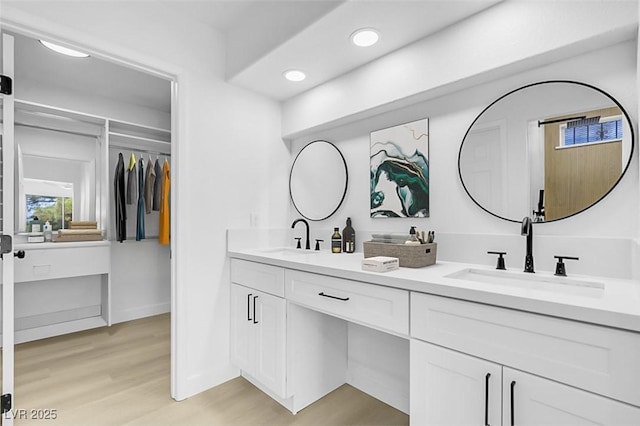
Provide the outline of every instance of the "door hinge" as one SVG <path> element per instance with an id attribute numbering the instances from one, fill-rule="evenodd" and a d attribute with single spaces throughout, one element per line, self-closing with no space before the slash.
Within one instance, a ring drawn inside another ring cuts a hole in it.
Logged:
<path id="1" fill-rule="evenodd" d="M 13 236 L 4 234 L 5 235 L 0 235 L 0 260 L 3 256 L 3 254 L 10 253 L 12 250 L 12 237 Z"/>
<path id="2" fill-rule="evenodd" d="M 6 413 L 12 409 L 12 394 L 3 394 L 0 398 L 0 403 L 2 410 L 2 414 Z"/>
<path id="3" fill-rule="evenodd" d="M 4 75 L 0 75 L 0 93 L 6 95 L 11 95 L 12 93 L 12 79 L 9 77 Z"/>

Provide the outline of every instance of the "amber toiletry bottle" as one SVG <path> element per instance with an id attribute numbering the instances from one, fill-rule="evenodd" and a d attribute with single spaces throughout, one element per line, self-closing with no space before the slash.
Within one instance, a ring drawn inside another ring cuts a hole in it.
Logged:
<path id="1" fill-rule="evenodd" d="M 331 237 L 331 249 L 332 253 L 341 253 L 342 247 L 342 238 L 339 232 L 339 228 L 335 227 L 334 232 Z"/>
<path id="2" fill-rule="evenodd" d="M 346 221 L 346 226 L 343 230 L 342 236 L 343 240 L 342 249 L 343 247 L 343 252 L 348 253 L 353 253 L 355 250 L 355 230 L 353 229 L 351 219 L 348 217 Z"/>

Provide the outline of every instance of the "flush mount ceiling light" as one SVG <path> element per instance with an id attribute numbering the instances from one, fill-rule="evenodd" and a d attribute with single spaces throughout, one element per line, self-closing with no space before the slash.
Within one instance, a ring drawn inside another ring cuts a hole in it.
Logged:
<path id="1" fill-rule="evenodd" d="M 44 40 L 40 40 L 40 43 L 46 47 L 58 53 L 73 57 L 80 58 L 85 58 L 90 56 L 85 53 L 52 43 Z"/>
<path id="2" fill-rule="evenodd" d="M 368 47 L 373 45 L 377 43 L 380 37 L 378 32 L 374 29 L 370 28 L 363 28 L 357 30 L 351 34 L 350 38 L 352 43 L 357 46 L 362 47 Z"/>
<path id="3" fill-rule="evenodd" d="M 299 70 L 292 69 L 292 70 L 285 71 L 283 74 L 286 79 L 293 82 L 297 82 L 302 81 L 306 78 L 306 74 L 303 72 Z"/>

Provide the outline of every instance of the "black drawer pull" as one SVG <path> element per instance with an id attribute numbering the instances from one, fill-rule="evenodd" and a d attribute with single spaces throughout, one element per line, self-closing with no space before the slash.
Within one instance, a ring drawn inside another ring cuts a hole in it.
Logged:
<path id="1" fill-rule="evenodd" d="M 254 324 L 258 324 L 258 322 L 256 312 L 256 299 L 258 298 L 257 294 L 256 296 L 253 296 L 253 322 Z"/>
<path id="2" fill-rule="evenodd" d="M 251 314 L 251 298 L 252 294 L 250 292 L 247 296 L 247 321 L 252 321 Z"/>
<path id="3" fill-rule="evenodd" d="M 327 294 L 323 293 L 325 292 L 321 292 L 317 294 L 320 296 L 321 296 L 338 300 L 344 301 L 348 301 L 349 299 L 349 297 L 343 298 Z"/>
<path id="4" fill-rule="evenodd" d="M 510 422 L 511 426 L 515 426 L 515 409 L 514 405 L 515 393 L 515 389 L 516 381 L 512 381 L 510 385 L 510 408 L 511 412 L 510 413 Z"/>
<path id="5" fill-rule="evenodd" d="M 485 377 L 485 426 L 490 426 L 489 421 L 489 381 L 491 374 L 487 373 Z"/>

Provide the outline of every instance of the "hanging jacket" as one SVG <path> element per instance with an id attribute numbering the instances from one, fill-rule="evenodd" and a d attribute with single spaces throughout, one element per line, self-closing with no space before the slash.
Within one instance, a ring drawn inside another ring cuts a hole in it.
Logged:
<path id="1" fill-rule="evenodd" d="M 154 194 L 154 189 L 156 177 L 155 169 L 153 160 L 150 159 L 147 168 L 144 185 L 144 187 L 145 213 L 150 214 L 152 210 Z"/>
<path id="2" fill-rule="evenodd" d="M 156 159 L 155 164 L 155 173 L 156 177 L 154 186 L 153 203 L 153 207 L 152 207 L 154 211 L 161 211 L 161 205 L 163 186 L 163 180 L 164 180 L 162 171 L 162 167 L 160 163 L 159 159 Z"/>
<path id="3" fill-rule="evenodd" d="M 134 204 L 137 197 L 136 191 L 137 183 L 136 161 L 134 153 L 131 153 L 129 164 L 127 171 L 127 183 L 126 204 Z"/>
<path id="4" fill-rule="evenodd" d="M 136 241 L 141 241 L 139 240 L 145 239 L 145 218 L 144 211 L 145 213 L 144 196 L 144 162 L 142 158 L 139 160 L 138 175 L 138 193 L 137 216 L 136 237 Z"/>
<path id="5" fill-rule="evenodd" d="M 170 242 L 170 190 L 170 163 L 165 159 L 163 166 L 163 171 L 162 175 L 163 179 L 163 187 L 159 223 L 159 235 L 158 240 L 159 244 L 168 245 Z"/>
<path id="6" fill-rule="evenodd" d="M 114 181 L 115 209 L 116 239 L 117 241 L 122 242 L 126 239 L 126 216 L 125 177 L 125 171 L 123 154 L 119 152 L 118 161 L 116 167 Z"/>

